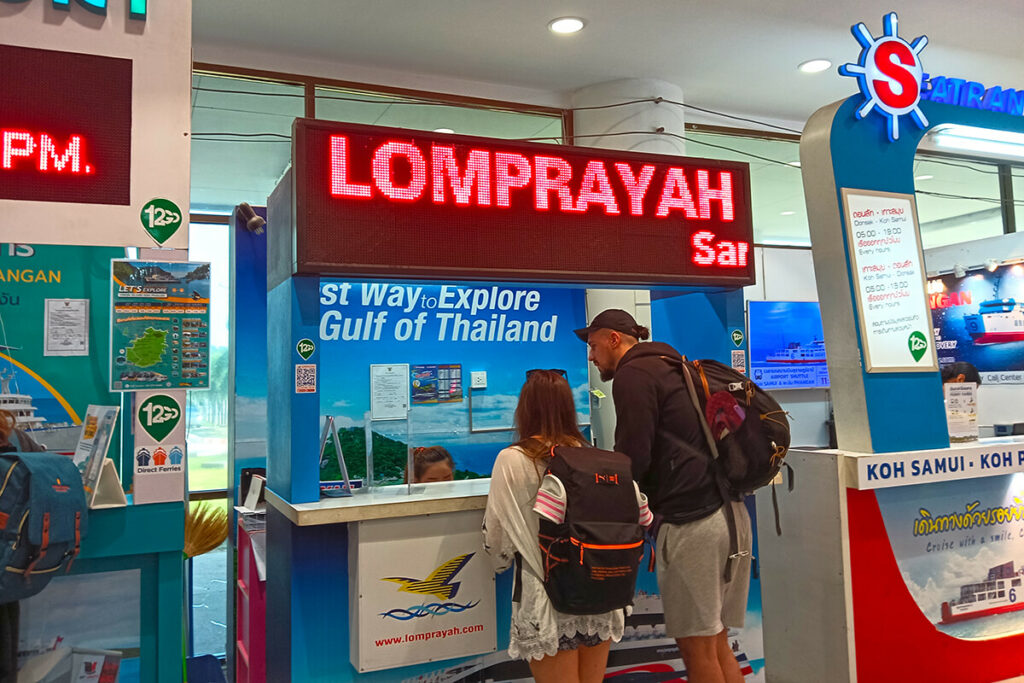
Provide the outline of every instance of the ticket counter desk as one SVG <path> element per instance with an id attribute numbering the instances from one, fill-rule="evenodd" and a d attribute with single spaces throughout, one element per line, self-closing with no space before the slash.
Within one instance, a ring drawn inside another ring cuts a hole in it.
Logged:
<path id="1" fill-rule="evenodd" d="M 857 681 L 876 683 L 891 681 L 1000 681 L 1024 674 L 1024 473 L 1024 439 L 987 439 L 942 450 L 871 454 L 837 451 L 791 451 L 787 458 L 795 473 L 794 487 L 778 486 L 781 536 L 776 534 L 771 514 L 759 517 L 760 564 L 765 590 L 763 598 L 766 669 L 774 682 Z M 771 490 L 763 489 L 757 495 L 770 506 Z"/>
<path id="2" fill-rule="evenodd" d="M 508 611 L 511 571 L 498 578 L 497 600 L 493 566 L 483 550 L 481 527 L 490 479 L 418 484 L 377 488 L 345 498 L 325 498 L 313 503 L 291 504 L 272 491 L 267 492 L 267 681 L 428 681 L 433 673 L 458 664 L 457 658 L 486 654 L 507 646 Z M 500 634 L 496 624 L 505 624 Z"/>

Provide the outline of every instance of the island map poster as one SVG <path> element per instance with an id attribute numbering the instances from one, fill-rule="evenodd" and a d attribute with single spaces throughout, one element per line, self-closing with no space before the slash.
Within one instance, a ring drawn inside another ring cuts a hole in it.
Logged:
<path id="1" fill-rule="evenodd" d="M 163 388 L 209 388 L 209 345 L 210 264 L 194 262 L 164 262 L 115 259 L 111 261 L 111 336 L 110 369 L 111 391 L 126 391 Z"/>

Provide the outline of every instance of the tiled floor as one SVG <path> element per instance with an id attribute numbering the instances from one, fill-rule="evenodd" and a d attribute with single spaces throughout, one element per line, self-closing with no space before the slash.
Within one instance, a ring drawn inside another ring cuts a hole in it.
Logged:
<path id="1" fill-rule="evenodd" d="M 226 650 L 226 640 L 227 636 L 226 623 L 227 616 L 226 605 L 228 590 L 226 579 L 227 543 L 212 551 L 192 559 L 193 583 L 193 644 L 195 654 L 224 654 Z"/>

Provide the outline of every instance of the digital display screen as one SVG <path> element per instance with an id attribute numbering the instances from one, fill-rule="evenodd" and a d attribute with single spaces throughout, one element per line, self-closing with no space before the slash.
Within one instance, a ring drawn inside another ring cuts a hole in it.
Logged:
<path id="1" fill-rule="evenodd" d="M 0 199 L 128 205 L 130 200 L 132 120 L 132 60 L 41 49 L 0 45 Z"/>
<path id="2" fill-rule="evenodd" d="M 294 129 L 295 272 L 573 282 L 583 283 L 748 285 L 755 282 L 748 165 L 743 163 L 507 141 L 300 119 Z"/>
<path id="3" fill-rule="evenodd" d="M 748 330 L 751 379 L 765 390 L 830 387 L 819 302 L 796 302 L 750 301 L 748 311 Z"/>

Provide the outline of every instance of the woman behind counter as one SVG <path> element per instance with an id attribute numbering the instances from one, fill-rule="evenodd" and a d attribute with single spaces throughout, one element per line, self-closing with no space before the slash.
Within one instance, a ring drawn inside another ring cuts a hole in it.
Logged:
<path id="1" fill-rule="evenodd" d="M 518 442 L 500 452 L 494 465 L 484 521 L 485 549 L 492 558 L 497 571 L 504 571 L 514 563 L 518 565 L 513 595 L 509 656 L 527 660 L 535 680 L 541 683 L 597 682 L 603 679 L 611 640 L 620 641 L 625 623 L 623 610 L 588 616 L 561 614 L 551 605 L 542 583 L 543 570 L 538 541 L 539 521 L 532 508 L 553 446 L 581 446 L 585 440 L 578 428 L 572 392 L 565 378 L 558 371 L 536 370 L 528 373 L 515 412 L 515 425 Z"/>

